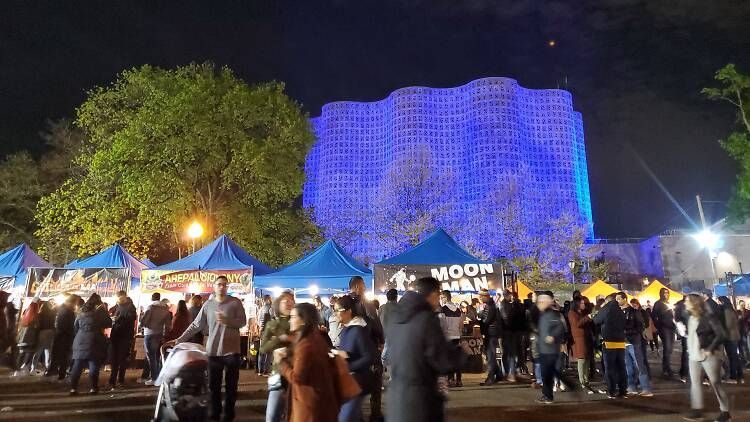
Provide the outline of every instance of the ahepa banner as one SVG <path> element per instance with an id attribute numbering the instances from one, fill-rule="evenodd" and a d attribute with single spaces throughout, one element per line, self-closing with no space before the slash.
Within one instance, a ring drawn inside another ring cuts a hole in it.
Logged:
<path id="1" fill-rule="evenodd" d="M 482 289 L 495 290 L 502 290 L 502 273 L 500 264 L 455 264 L 451 265 L 375 265 L 374 272 L 374 287 L 376 293 L 383 293 L 392 288 L 402 291 L 411 290 L 415 281 L 423 277 L 435 277 L 441 284 L 441 290 L 449 290 L 453 292 L 477 292 Z"/>
<path id="2" fill-rule="evenodd" d="M 253 275 L 252 268 L 237 270 L 197 270 L 177 271 L 143 270 L 141 274 L 141 293 L 148 293 L 160 290 L 165 291 L 196 294 L 212 293 L 214 281 L 220 276 L 225 276 L 228 280 L 228 293 L 233 294 L 244 294 L 252 292 L 253 285 L 252 281 Z"/>
<path id="3" fill-rule="evenodd" d="M 54 297 L 66 293 L 75 294 L 87 299 L 92 293 L 96 293 L 103 297 L 114 297 L 119 290 L 129 291 L 130 282 L 130 270 L 126 268 L 95 268 L 75 269 L 53 268 L 29 268 L 28 273 L 28 279 L 25 292 L 28 297 L 38 296 L 44 298 Z"/>

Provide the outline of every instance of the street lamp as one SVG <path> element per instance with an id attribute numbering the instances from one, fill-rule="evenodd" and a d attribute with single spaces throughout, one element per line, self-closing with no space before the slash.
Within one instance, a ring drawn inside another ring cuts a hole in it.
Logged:
<path id="1" fill-rule="evenodd" d="M 576 261 L 572 259 L 568 262 L 568 266 L 571 272 L 573 288 L 574 293 L 576 289 L 576 279 L 574 270 L 575 270 L 576 265 Z"/>
<path id="2" fill-rule="evenodd" d="M 195 221 L 188 227 L 187 233 L 192 242 L 192 252 L 195 253 L 195 241 L 203 235 L 204 231 L 202 226 L 199 222 Z"/>
<path id="3" fill-rule="evenodd" d="M 714 283 L 718 282 L 718 278 L 715 261 L 716 255 L 715 251 L 720 245 L 720 238 L 718 234 L 714 233 L 708 228 L 704 228 L 702 231 L 694 234 L 692 236 L 698 243 L 700 247 L 706 249 L 710 260 L 712 272 L 714 277 Z"/>

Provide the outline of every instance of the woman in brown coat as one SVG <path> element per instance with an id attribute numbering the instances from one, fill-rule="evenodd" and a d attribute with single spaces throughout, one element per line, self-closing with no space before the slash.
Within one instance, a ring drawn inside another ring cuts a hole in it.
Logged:
<path id="1" fill-rule="evenodd" d="M 319 329 L 318 313 L 313 304 L 302 303 L 295 306 L 290 315 L 290 331 L 295 334 L 297 339 L 293 345 L 291 351 L 280 349 L 274 350 L 274 360 L 279 363 L 280 373 L 287 379 L 291 393 L 287 397 L 287 408 L 288 422 L 336 422 L 339 414 L 339 403 L 334 384 L 334 376 L 328 345 Z"/>
<path id="2" fill-rule="evenodd" d="M 589 372 L 591 363 L 591 352 L 593 348 L 593 322 L 587 310 L 585 301 L 581 298 L 576 298 L 573 303 L 569 312 L 568 317 L 570 325 L 571 335 L 573 339 L 572 355 L 577 361 L 577 366 L 581 387 L 590 394 L 594 393 L 589 384 Z"/>

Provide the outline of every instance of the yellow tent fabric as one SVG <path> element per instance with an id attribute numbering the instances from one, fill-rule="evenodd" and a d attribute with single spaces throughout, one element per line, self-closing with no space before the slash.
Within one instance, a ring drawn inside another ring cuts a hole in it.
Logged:
<path id="1" fill-rule="evenodd" d="M 647 300 L 651 302 L 652 306 L 659 298 L 659 292 L 662 288 L 666 288 L 666 286 L 657 280 L 654 280 L 650 285 L 639 294 L 638 293 L 637 297 L 642 306 L 645 306 Z M 669 302 L 673 304 L 682 299 L 684 295 L 668 288 L 670 293 Z"/>
<path id="2" fill-rule="evenodd" d="M 595 302 L 597 296 L 607 296 L 610 294 L 618 292 L 619 290 L 601 280 L 598 280 L 580 293 L 587 298 L 592 302 Z"/>
<path id="3" fill-rule="evenodd" d="M 521 281 L 520 280 L 516 282 L 516 287 L 518 295 L 519 300 L 522 301 L 527 298 L 528 294 L 533 292 L 528 286 Z"/>

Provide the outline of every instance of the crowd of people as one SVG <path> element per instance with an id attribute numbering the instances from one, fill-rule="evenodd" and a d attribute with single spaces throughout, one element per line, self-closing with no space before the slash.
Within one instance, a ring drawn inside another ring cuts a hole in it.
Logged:
<path id="1" fill-rule="evenodd" d="M 384 305 L 366 299 L 364 279 L 353 276 L 346 295 L 331 297 L 328 305 L 318 296 L 310 303 L 296 303 L 291 291 L 249 305 L 227 294 L 227 278 L 217 277 L 212 295 L 204 303 L 200 296 L 178 302 L 173 313 L 168 302 L 155 293 L 139 314 L 126 292 L 118 292 L 116 305 L 109 308 L 96 293 L 86 300 L 70 294 L 60 303 L 32 299 L 20 316 L 5 292 L 0 292 L 0 305 L 6 318 L 0 318 L 0 345 L 15 376 L 40 375 L 69 379 L 70 394 L 77 395 L 81 374 L 88 368 L 90 393 L 97 394 L 101 365 L 110 364 L 108 389 L 116 390 L 124 384 L 137 330 L 142 330 L 146 361 L 141 378 L 146 385 L 152 385 L 161 371 L 161 348 L 185 341 L 206 344 L 210 396 L 210 414 L 214 420 L 233 421 L 241 361 L 241 329 L 260 337 L 254 369 L 268 380 L 267 422 L 294 421 L 363 421 L 363 401 L 369 398 L 370 421 L 383 421 L 381 398 L 383 390 L 399 400 L 387 400 L 388 421 L 443 421 L 443 404 L 451 388 L 463 387 L 462 372 L 467 356 L 461 337 L 482 338 L 487 375 L 481 385 L 528 382 L 541 392 L 538 403 L 553 404 L 555 392 L 577 390 L 614 399 L 653 396 L 652 377 L 657 375 L 649 364 L 648 354 L 661 356 L 661 378 L 690 384 L 691 408 L 685 419 L 701 420 L 704 405 L 702 384 L 710 385 L 721 407 L 717 421 L 730 421 L 730 404 L 722 383 L 744 383 L 743 372 L 750 359 L 750 311 L 741 300 L 737 310 L 726 296 L 715 300 L 709 290 L 688 295 L 671 305 L 668 289 L 662 289 L 659 301 L 644 305 L 621 291 L 592 301 L 575 291 L 572 300 L 560 303 L 550 291 L 532 293 L 523 302 L 510 290 L 493 295 L 485 289 L 474 300 L 455 303 L 450 291 L 441 291 L 435 278 L 421 278 L 399 299 L 396 289 L 388 290 Z M 679 356 L 679 368 L 672 360 L 676 340 L 681 344 Z M 356 386 L 356 394 L 347 394 L 347 382 Z M 336 361 L 343 359 L 345 370 L 337 370 Z M 577 383 L 570 375 L 577 373 Z"/>

